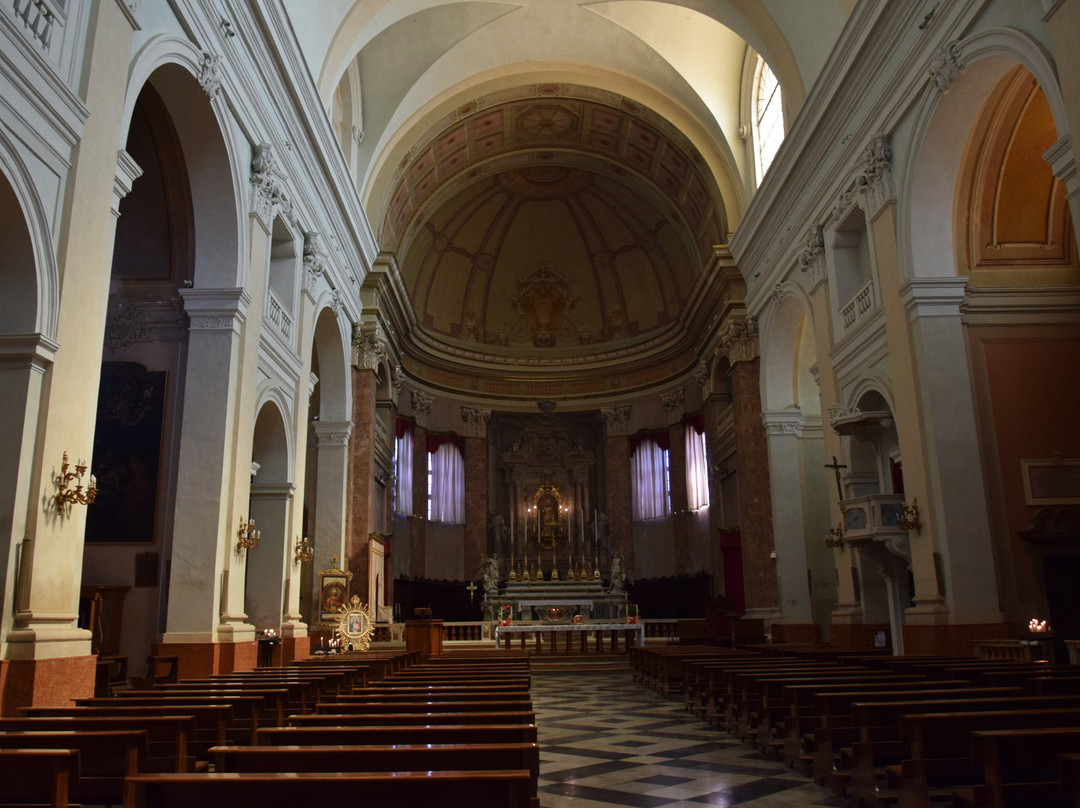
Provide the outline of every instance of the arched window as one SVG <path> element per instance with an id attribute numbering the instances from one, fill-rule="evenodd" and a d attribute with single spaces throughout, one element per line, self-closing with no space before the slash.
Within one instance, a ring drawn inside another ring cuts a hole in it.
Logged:
<path id="1" fill-rule="evenodd" d="M 670 512 L 669 460 L 666 433 L 658 433 L 654 435 L 640 435 L 632 448 L 630 468 L 633 489 L 632 518 L 636 520 L 654 519 L 668 516 Z"/>
<path id="2" fill-rule="evenodd" d="M 464 483 L 465 473 L 463 455 L 459 437 L 449 435 L 441 436 L 428 435 L 428 517 L 429 521 L 457 524 L 464 523 Z"/>
<path id="3" fill-rule="evenodd" d="M 395 454 L 396 484 L 395 511 L 402 514 L 411 515 L 413 511 L 413 469 L 414 447 L 414 433 L 412 424 L 405 420 L 398 418 L 396 429 Z"/>
<path id="4" fill-rule="evenodd" d="M 753 89 L 753 102 L 752 106 L 754 146 L 758 185 L 770 166 L 785 136 L 782 97 L 782 93 L 778 80 L 764 60 L 759 58 Z"/>
<path id="5" fill-rule="evenodd" d="M 688 508 L 692 510 L 698 510 L 709 506 L 708 476 L 706 446 L 703 419 L 699 417 L 688 421 L 685 425 L 686 473 Z"/>

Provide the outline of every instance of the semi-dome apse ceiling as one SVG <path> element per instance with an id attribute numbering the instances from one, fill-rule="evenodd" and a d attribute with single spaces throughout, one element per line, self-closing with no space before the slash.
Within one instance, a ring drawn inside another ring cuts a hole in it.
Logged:
<path id="1" fill-rule="evenodd" d="M 696 150 L 670 126 L 637 103 L 580 87 L 550 85 L 516 89 L 505 102 L 466 105 L 450 116 L 403 160 L 379 234 L 382 246 L 395 252 L 420 325 L 433 335 L 492 348 L 493 357 L 513 352 L 571 355 L 601 351 L 610 343 L 656 333 L 675 322 L 725 231 L 723 203 Z"/>

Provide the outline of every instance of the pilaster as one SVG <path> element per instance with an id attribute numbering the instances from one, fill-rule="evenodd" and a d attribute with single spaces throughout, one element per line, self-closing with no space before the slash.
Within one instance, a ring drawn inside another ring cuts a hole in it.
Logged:
<path id="1" fill-rule="evenodd" d="M 622 555 L 626 570 L 634 571 L 631 514 L 631 482 L 629 456 L 629 437 L 630 405 L 617 405 L 600 410 L 606 425 L 605 460 L 606 499 L 609 550 L 612 555 Z"/>

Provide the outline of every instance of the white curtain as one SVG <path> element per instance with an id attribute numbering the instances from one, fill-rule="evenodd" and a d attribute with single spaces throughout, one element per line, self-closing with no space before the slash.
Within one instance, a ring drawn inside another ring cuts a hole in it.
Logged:
<path id="1" fill-rule="evenodd" d="M 402 436 L 396 439 L 395 451 L 396 455 L 396 473 L 397 477 L 395 507 L 396 512 L 408 515 L 413 514 L 413 476 L 414 436 L 413 429 L 408 426 Z"/>
<path id="2" fill-rule="evenodd" d="M 700 433 L 691 423 L 686 423 L 685 428 L 687 495 L 689 510 L 697 510 L 709 506 L 709 499 L 707 463 L 705 437 L 704 433 Z"/>
<path id="3" fill-rule="evenodd" d="M 633 488 L 633 519 L 640 520 L 664 517 L 670 514 L 668 476 L 668 452 L 653 441 L 647 439 L 640 442 L 631 457 L 631 476 Z"/>
<path id="4" fill-rule="evenodd" d="M 428 517 L 430 521 L 458 524 L 464 523 L 464 463 L 462 454 L 458 447 L 451 442 L 441 444 L 435 452 L 429 454 L 429 512 Z"/>

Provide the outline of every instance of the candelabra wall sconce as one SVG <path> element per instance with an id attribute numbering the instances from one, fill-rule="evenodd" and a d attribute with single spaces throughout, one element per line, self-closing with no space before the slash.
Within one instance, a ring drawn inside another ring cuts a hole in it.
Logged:
<path id="1" fill-rule="evenodd" d="M 830 548 L 836 548 L 843 550 L 845 545 L 844 540 L 844 526 L 842 518 L 838 523 L 838 527 L 829 529 L 830 538 L 825 539 L 826 546 Z"/>
<path id="2" fill-rule="evenodd" d="M 253 549 L 259 546 L 261 539 L 261 533 L 255 527 L 254 519 L 249 519 L 246 523 L 241 516 L 240 523 L 237 533 L 238 538 L 237 551 L 244 549 Z"/>
<path id="3" fill-rule="evenodd" d="M 91 474 L 87 485 L 84 490 L 82 481 L 88 467 L 86 461 L 80 459 L 75 465 L 75 471 L 70 471 L 69 454 L 65 451 L 63 455 L 61 473 L 54 479 L 58 489 L 55 495 L 55 499 L 58 505 L 69 507 L 73 504 L 89 505 L 95 501 L 97 493 L 96 478 Z M 75 487 L 69 487 L 74 481 Z"/>
<path id="4" fill-rule="evenodd" d="M 897 527 L 903 530 L 909 531 L 914 530 L 917 534 L 921 533 L 921 523 L 919 515 L 919 511 L 916 497 L 911 506 L 905 506 L 902 512 L 897 519 Z"/>
<path id="5" fill-rule="evenodd" d="M 305 536 L 302 540 L 297 536 L 294 549 L 294 562 L 299 563 L 309 562 L 313 559 L 314 553 L 314 549 Z"/>

